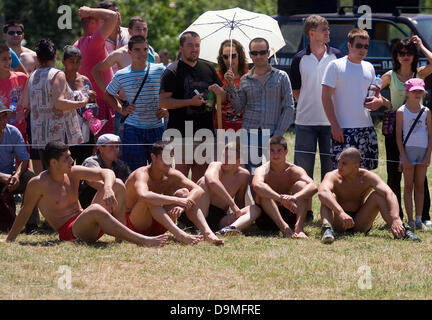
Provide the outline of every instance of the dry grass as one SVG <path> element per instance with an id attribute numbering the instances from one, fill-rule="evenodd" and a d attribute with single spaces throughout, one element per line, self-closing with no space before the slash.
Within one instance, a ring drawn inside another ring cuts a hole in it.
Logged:
<path id="1" fill-rule="evenodd" d="M 320 244 L 319 218 L 316 213 L 314 223 L 305 229 L 310 238 L 304 241 L 283 239 L 275 234 L 260 234 L 254 227 L 245 235 L 227 239 L 223 248 L 201 243 L 194 247 L 183 246 L 173 240 L 161 249 L 141 248 L 128 243 L 116 244 L 110 236 L 104 236 L 98 244 L 93 245 L 77 244 L 57 241 L 57 234 L 35 235 L 19 235 L 17 243 L 0 245 L 0 299 L 214 299 L 430 299 L 432 295 L 432 278 L 430 274 L 432 267 L 431 245 L 432 233 L 424 232 L 420 234 L 424 241 L 420 244 L 394 240 L 382 219 L 378 218 L 368 237 L 361 234 L 342 236 L 330 247 Z M 57 284 L 61 274 L 57 273 L 62 264 L 71 267 L 72 290 L 61 290 Z M 358 269 L 362 266 L 370 267 L 372 289 L 361 290 L 358 285 L 360 275 Z M 377 172 L 385 179 L 385 163 L 381 162 Z M 319 201 L 315 196 L 313 204 L 314 212 L 319 213 Z M 383 141 L 380 137 L 380 158 L 384 158 Z M 294 145 L 293 135 L 288 134 L 290 148 Z M 319 164 L 314 176 L 319 176 Z M 292 162 L 292 148 L 289 157 Z"/>

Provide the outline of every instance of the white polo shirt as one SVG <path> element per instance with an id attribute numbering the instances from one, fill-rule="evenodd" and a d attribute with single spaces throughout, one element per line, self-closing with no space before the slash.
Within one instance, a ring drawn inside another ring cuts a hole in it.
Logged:
<path id="1" fill-rule="evenodd" d="M 317 126 L 319 125 L 326 126 L 330 125 L 324 110 L 321 97 L 322 89 L 322 79 L 327 66 L 330 62 L 343 56 L 342 52 L 336 48 L 328 47 L 320 61 L 316 56 L 312 53 L 309 46 L 298 52 L 294 57 L 291 65 L 290 78 L 293 90 L 297 90 L 301 89 L 297 106 L 296 118 L 295 123 L 299 125 Z"/>

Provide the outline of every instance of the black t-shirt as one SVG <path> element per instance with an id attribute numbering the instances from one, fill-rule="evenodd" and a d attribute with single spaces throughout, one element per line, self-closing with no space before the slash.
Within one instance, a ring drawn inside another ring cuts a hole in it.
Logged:
<path id="1" fill-rule="evenodd" d="M 162 76 L 161 81 L 160 92 L 172 92 L 172 98 L 177 99 L 191 99 L 195 94 L 192 92 L 196 89 L 199 93 L 203 93 L 203 98 L 207 100 L 208 86 L 216 83 L 223 86 L 213 66 L 202 60 L 198 60 L 196 65 L 192 67 L 180 60 L 178 60 L 167 67 Z M 167 128 L 174 128 L 180 131 L 183 137 L 185 136 L 185 121 L 193 121 L 193 133 L 202 128 L 213 130 L 213 120 L 212 111 L 207 111 L 205 106 L 188 106 L 183 108 L 169 110 L 169 119 Z"/>

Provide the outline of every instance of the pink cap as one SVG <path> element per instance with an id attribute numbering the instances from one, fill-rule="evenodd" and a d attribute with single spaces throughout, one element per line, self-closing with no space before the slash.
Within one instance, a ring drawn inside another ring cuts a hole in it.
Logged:
<path id="1" fill-rule="evenodd" d="M 417 90 L 421 91 L 425 91 L 425 84 L 423 80 L 419 78 L 412 78 L 408 80 L 407 80 L 404 84 L 406 88 L 409 92 Z"/>

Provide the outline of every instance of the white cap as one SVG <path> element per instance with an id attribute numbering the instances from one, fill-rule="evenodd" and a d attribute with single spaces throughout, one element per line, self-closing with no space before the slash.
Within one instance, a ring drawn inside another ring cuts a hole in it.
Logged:
<path id="1" fill-rule="evenodd" d="M 103 145 L 112 142 L 121 143 L 121 140 L 119 136 L 112 134 L 102 134 L 97 140 L 97 145 Z"/>

